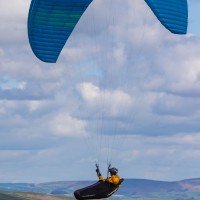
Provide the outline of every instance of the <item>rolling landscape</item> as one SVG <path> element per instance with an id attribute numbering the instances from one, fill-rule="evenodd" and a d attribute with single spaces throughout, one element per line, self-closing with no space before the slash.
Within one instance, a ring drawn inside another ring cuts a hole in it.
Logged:
<path id="1" fill-rule="evenodd" d="M 126 179 L 120 189 L 116 194 L 111 197 L 111 199 L 122 199 L 145 200 L 200 200 L 200 178 L 198 179 L 190 179 L 179 181 L 169 182 L 163 181 L 159 181 L 140 179 Z M 37 184 L 29 183 L 4 183 L 0 184 L 0 200 L 69 200 L 74 199 L 73 195 L 73 191 L 79 188 L 82 188 L 95 182 L 93 181 L 59 181 L 57 182 L 53 182 Z"/>

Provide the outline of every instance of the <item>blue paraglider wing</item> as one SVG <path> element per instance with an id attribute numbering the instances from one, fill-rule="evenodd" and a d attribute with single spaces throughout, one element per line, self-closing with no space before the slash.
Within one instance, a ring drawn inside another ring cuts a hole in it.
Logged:
<path id="1" fill-rule="evenodd" d="M 145 1 L 151 9 L 158 19 L 167 29 L 173 33 L 178 34 L 185 34 L 187 33 L 188 17 L 188 9 L 187 0 L 145 0 Z"/>
<path id="2" fill-rule="evenodd" d="M 28 31 L 29 41 L 32 49 L 36 56 L 41 60 L 45 62 L 55 63 L 57 60 L 61 51 L 67 40 L 80 18 L 91 2 L 93 0 L 32 0 L 31 5 L 29 10 L 28 25 Z"/>
<path id="3" fill-rule="evenodd" d="M 93 0 L 32 0 L 29 12 L 28 25 L 28 34 L 31 47 L 36 56 L 41 60 L 45 62 L 55 63 L 57 60 L 62 49 L 74 28 L 82 15 L 92 1 Z M 188 16 L 188 11 L 187 0 L 145 0 L 145 1 L 162 24 L 169 30 L 173 33 L 180 34 L 184 34 L 187 32 Z"/>

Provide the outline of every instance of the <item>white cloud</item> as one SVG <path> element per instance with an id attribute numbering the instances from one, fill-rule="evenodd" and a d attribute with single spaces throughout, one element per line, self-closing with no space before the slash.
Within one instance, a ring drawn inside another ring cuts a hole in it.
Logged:
<path id="1" fill-rule="evenodd" d="M 107 90 L 102 90 L 97 86 L 96 86 L 91 83 L 83 83 L 78 86 L 78 90 L 80 93 L 82 97 L 88 106 L 97 109 L 103 109 L 103 112 L 105 112 L 112 116 L 116 116 L 123 115 L 123 113 L 127 113 L 131 107 L 133 103 L 131 97 L 126 93 L 120 90 L 115 90 L 111 91 Z"/>
<path id="2" fill-rule="evenodd" d="M 29 100 L 28 105 L 30 112 L 33 112 L 41 108 L 44 104 L 44 102 L 42 101 L 38 101 L 34 100 L 36 101 L 30 101 Z"/>
<path id="3" fill-rule="evenodd" d="M 55 116 L 49 124 L 51 128 L 54 133 L 54 134 L 62 136 L 79 137 L 83 137 L 87 135 L 87 133 L 85 129 L 86 128 L 86 124 L 84 121 L 73 118 L 67 114 L 65 113 L 60 113 L 56 116 Z"/>
<path id="4" fill-rule="evenodd" d="M 121 46 L 116 47 L 113 52 L 113 55 L 116 61 L 117 64 L 118 62 L 118 65 L 123 66 L 126 62 L 126 58 L 127 60 L 125 52 L 123 45 L 119 45 Z"/>
<path id="5" fill-rule="evenodd" d="M 18 0 L 20 1 L 10 3 L 10 1 L 3 2 L 3 1 L 0 2 L 1 14 L 1 22 L 0 30 L 1 34 L 0 43 L 4 45 L 5 46 L 7 46 L 7 44 L 14 46 L 14 44 L 24 44 L 24 38 L 26 35 L 26 23 L 24 23 L 27 17 L 28 11 L 29 1 L 23 0 Z"/>
<path id="6" fill-rule="evenodd" d="M 155 178 L 170 180 L 200 176 L 199 171 L 194 167 L 199 165 L 199 131 L 200 127 L 199 80 L 200 67 L 199 52 L 200 40 L 194 34 L 186 37 L 173 35 L 164 29 L 147 6 L 144 1 L 139 0 L 113 1 L 95 0 L 81 19 L 63 50 L 57 64 L 47 64 L 40 61 L 34 56 L 28 43 L 27 30 L 27 18 L 30 1 L 24 0 L 14 1 L 8 0 L 0 2 L 0 18 L 1 22 L 0 31 L 1 35 L 0 42 L 0 83 L 1 87 L 0 96 L 0 125 L 1 129 L 0 140 L 2 150 L 0 154 L 1 165 L 0 169 L 6 176 L 1 176 L 5 182 L 15 180 L 27 181 L 32 180 L 56 180 L 63 179 L 63 173 L 67 179 L 85 179 L 94 178 L 91 173 L 93 161 L 99 146 L 99 140 L 101 136 L 102 153 L 102 162 L 105 162 L 108 152 L 121 173 L 126 177 Z M 81 165 L 85 173 L 80 172 L 80 165 L 78 161 L 82 161 Z M 90 145 L 86 145 L 83 141 L 84 137 Z M 2 81 L 4 77 L 11 77 L 6 81 Z M 51 154 L 56 158 L 54 163 Z M 105 142 L 107 138 L 111 142 Z"/>

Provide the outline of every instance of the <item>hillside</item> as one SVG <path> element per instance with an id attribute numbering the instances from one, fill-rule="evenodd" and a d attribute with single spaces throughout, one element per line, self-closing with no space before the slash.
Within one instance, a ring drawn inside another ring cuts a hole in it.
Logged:
<path id="1" fill-rule="evenodd" d="M 191 179 L 171 182 L 141 179 L 126 179 L 123 184 L 119 190 L 111 199 L 116 200 L 126 199 L 141 200 L 200 200 L 200 179 Z M 0 191 L 5 191 L 0 193 L 0 200 L 65 200 L 74 199 L 73 194 L 75 190 L 89 185 L 95 182 L 93 181 L 61 181 L 59 182 L 53 182 L 37 184 L 21 183 L 9 184 L 11 183 L 4 183 L 0 184 Z"/>
<path id="2" fill-rule="evenodd" d="M 0 200 L 71 200 L 75 198 L 69 197 L 60 197 L 47 195 L 43 194 L 32 193 L 28 193 L 12 192 L 0 192 Z"/>
<path id="3" fill-rule="evenodd" d="M 200 179 L 190 179 L 186 180 L 169 182 L 165 181 L 148 180 L 144 179 L 125 179 L 120 189 L 117 193 L 119 195 L 124 195 L 129 196 L 139 194 L 145 194 L 152 193 L 156 192 L 156 193 L 177 191 L 178 192 L 182 192 L 191 190 L 195 190 L 200 191 Z M 66 181 L 68 182 L 62 181 L 64 182 L 55 182 L 38 184 L 33 187 L 37 190 L 40 190 L 49 191 L 50 194 L 66 194 L 68 195 L 73 194 L 73 191 L 79 188 L 81 188 L 92 184 L 95 181 Z"/>

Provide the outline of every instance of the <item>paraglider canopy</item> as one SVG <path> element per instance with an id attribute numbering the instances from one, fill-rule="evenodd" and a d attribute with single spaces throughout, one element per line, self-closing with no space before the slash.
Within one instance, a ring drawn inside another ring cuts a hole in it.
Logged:
<path id="1" fill-rule="evenodd" d="M 28 35 L 31 47 L 35 55 L 41 60 L 45 62 L 55 63 L 57 60 L 65 44 L 79 20 L 92 1 L 93 0 L 32 0 L 29 11 L 28 24 Z M 160 22 L 171 32 L 177 34 L 184 34 L 187 32 L 188 16 L 188 11 L 187 0 L 144 0 L 151 9 Z"/>
<path id="2" fill-rule="evenodd" d="M 153 12 L 162 24 L 170 31 L 175 34 L 185 34 L 187 33 L 188 17 L 188 9 L 187 0 L 145 0 L 145 1 L 149 6 L 152 10 Z"/>
<path id="3" fill-rule="evenodd" d="M 29 11 L 28 24 L 28 33 L 30 44 L 35 55 L 41 60 L 45 62 L 55 63 L 57 60 L 62 49 L 74 28 L 82 15 L 92 0 L 32 0 Z"/>

